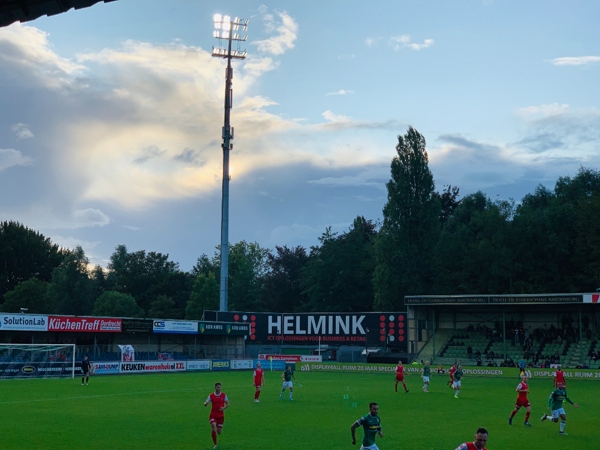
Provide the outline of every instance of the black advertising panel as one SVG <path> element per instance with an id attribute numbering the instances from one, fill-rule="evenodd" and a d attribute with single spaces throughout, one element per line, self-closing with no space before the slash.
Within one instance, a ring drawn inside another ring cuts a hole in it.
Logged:
<path id="1" fill-rule="evenodd" d="M 198 322 L 198 334 L 209 335 L 221 335 L 244 336 L 250 336 L 250 323 L 228 323 L 220 322 L 216 323 L 212 322 Z"/>
<path id="2" fill-rule="evenodd" d="M 153 333 L 153 320 L 135 319 L 122 319 L 122 333 Z"/>
<path id="3" fill-rule="evenodd" d="M 405 305 L 459 305 L 482 304 L 551 304 L 580 303 L 584 302 L 582 294 L 550 294 L 548 295 L 501 295 L 495 296 L 491 295 L 477 296 L 409 296 L 405 297 Z"/>
<path id="4" fill-rule="evenodd" d="M 406 313 L 393 312 L 363 313 L 302 313 L 292 314 L 204 311 L 205 319 L 209 320 L 231 322 L 235 323 L 250 324 L 250 335 L 247 343 L 266 344 L 310 345 L 317 346 L 319 342 L 323 345 L 389 346 L 401 349 L 406 348 L 407 336 L 407 325 Z"/>
<path id="5" fill-rule="evenodd" d="M 72 376 L 73 370 L 73 362 L 2 362 L 0 365 L 0 378 L 26 378 L 49 377 L 68 377 Z M 75 376 L 81 374 L 81 362 L 75 362 Z"/>

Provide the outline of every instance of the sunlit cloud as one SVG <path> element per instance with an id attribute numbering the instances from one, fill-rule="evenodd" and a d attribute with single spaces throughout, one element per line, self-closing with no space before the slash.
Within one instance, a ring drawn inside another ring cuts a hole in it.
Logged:
<path id="1" fill-rule="evenodd" d="M 390 38 L 390 41 L 393 45 L 395 51 L 405 48 L 409 48 L 413 50 L 417 51 L 431 47 L 434 43 L 434 39 L 425 39 L 423 43 L 420 44 L 411 42 L 410 36 L 406 35 L 401 35 L 399 36 L 394 36 Z"/>
<path id="2" fill-rule="evenodd" d="M 600 56 L 583 56 L 579 57 L 565 57 L 557 58 L 550 60 L 551 64 L 560 66 L 573 65 L 583 65 L 600 62 Z"/>
<path id="3" fill-rule="evenodd" d="M 295 47 L 294 43 L 297 38 L 298 30 L 298 25 L 296 21 L 284 11 L 276 13 L 279 19 L 279 23 L 273 15 L 265 13 L 265 8 L 261 8 L 263 15 L 263 20 L 266 25 L 266 32 L 277 33 L 268 39 L 251 42 L 257 46 L 259 51 L 276 55 L 280 55 Z"/>
<path id="4" fill-rule="evenodd" d="M 29 128 L 30 127 L 26 124 L 22 123 L 18 123 L 11 126 L 11 130 L 17 135 L 17 140 L 21 140 L 31 138 L 35 137 L 34 136 L 34 135 Z"/>
<path id="5" fill-rule="evenodd" d="M 343 89 L 336 92 L 331 92 L 326 94 L 326 96 L 339 95 L 351 95 L 355 93 L 354 91 L 350 90 L 343 90 Z"/>
<path id="6" fill-rule="evenodd" d="M 560 105 L 556 103 L 544 105 L 524 107 L 517 110 L 517 114 L 521 116 L 527 117 L 536 116 L 548 116 L 552 115 L 563 114 L 569 111 L 569 104 L 564 104 Z"/>
<path id="7" fill-rule="evenodd" d="M 24 156 L 20 151 L 13 149 L 0 149 L 0 171 L 16 166 L 26 166 L 31 164 L 34 160 L 28 156 Z"/>

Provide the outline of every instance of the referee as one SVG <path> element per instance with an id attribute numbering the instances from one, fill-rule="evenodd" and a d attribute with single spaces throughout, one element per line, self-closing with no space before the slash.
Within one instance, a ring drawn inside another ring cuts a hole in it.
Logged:
<path id="1" fill-rule="evenodd" d="M 88 360 L 88 356 L 85 356 L 84 359 L 81 364 L 82 376 L 82 385 L 84 385 L 84 379 L 85 381 L 85 385 L 88 385 L 90 369 L 91 368 L 91 364 Z"/>

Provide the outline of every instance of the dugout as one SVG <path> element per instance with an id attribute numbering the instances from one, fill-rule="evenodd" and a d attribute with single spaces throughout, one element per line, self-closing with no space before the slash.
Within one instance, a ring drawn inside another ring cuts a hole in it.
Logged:
<path id="1" fill-rule="evenodd" d="M 411 353 L 420 353 L 424 351 L 428 355 L 436 355 L 445 338 L 457 330 L 466 330 L 470 326 L 501 330 L 501 339 L 505 355 L 508 351 L 507 346 L 511 346 L 510 325 L 519 322 L 528 330 L 556 328 L 564 331 L 566 323 L 576 330 L 575 340 L 580 341 L 591 335 L 597 335 L 600 318 L 599 294 L 594 293 L 578 294 L 501 295 L 428 296 L 406 296 L 408 331 L 408 345 Z"/>

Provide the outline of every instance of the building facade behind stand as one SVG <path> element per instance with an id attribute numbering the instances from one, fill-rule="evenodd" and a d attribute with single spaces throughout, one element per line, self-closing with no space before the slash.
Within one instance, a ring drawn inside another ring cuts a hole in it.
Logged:
<path id="1" fill-rule="evenodd" d="M 470 365 L 498 366 L 504 364 L 518 364 L 522 358 L 529 367 L 537 367 L 560 364 L 571 368 L 587 366 L 597 369 L 600 364 L 597 357 L 600 319 L 599 293 L 581 294 L 497 295 L 433 296 L 407 296 L 405 300 L 408 318 L 407 324 L 409 346 L 419 359 L 427 359 L 444 364 L 461 361 Z"/>

